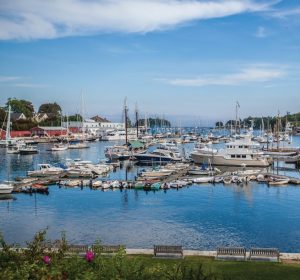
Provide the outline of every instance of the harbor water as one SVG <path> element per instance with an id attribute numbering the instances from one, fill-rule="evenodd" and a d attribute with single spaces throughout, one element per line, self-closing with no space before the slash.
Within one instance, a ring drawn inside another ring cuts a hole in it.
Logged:
<path id="1" fill-rule="evenodd" d="M 56 239 L 60 237 L 61 232 L 65 232 L 69 241 L 75 244 L 91 244 L 96 240 L 100 240 L 106 244 L 124 244 L 129 248 L 150 248 L 155 244 L 178 244 L 187 249 L 214 250 L 220 246 L 274 247 L 283 252 L 300 252 L 300 187 L 289 185 L 282 187 L 273 187 L 257 182 L 251 182 L 243 187 L 238 185 L 208 184 L 194 185 L 186 188 L 163 191 L 123 190 L 108 191 L 92 190 L 88 187 L 82 188 L 65 188 L 54 185 L 49 187 L 49 195 L 35 194 L 13 194 L 14 199 L 6 200 L 0 200 L 0 230 L 8 243 L 18 243 L 23 244 L 31 239 L 38 230 L 47 228 L 47 238 Z M 54 153 L 47 151 L 49 144 L 39 145 L 40 153 L 36 155 L 21 156 L 17 155 L 6 155 L 4 149 L 0 149 L 0 181 L 27 175 L 26 171 L 35 169 L 39 163 L 61 163 L 69 159 L 79 158 L 96 162 L 104 158 L 104 147 L 115 143 L 96 142 L 90 144 L 90 148 L 82 150 L 70 150 Z M 111 173 L 109 178 L 133 180 L 138 171 L 138 166 L 128 168 L 121 168 Z M 300 178 L 299 171 L 284 171 L 284 174 Z M 294 146 L 300 146 L 300 139 L 295 136 L 294 141 Z"/>

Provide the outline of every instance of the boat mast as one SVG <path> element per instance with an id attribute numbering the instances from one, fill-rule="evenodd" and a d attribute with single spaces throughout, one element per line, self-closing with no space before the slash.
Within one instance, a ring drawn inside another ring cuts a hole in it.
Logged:
<path id="1" fill-rule="evenodd" d="M 278 111 L 277 124 L 277 150 L 279 151 L 280 140 L 279 131 L 279 113 Z"/>
<path id="2" fill-rule="evenodd" d="M 85 137 L 84 136 L 84 105 L 83 94 L 81 90 L 81 107 L 82 123 L 82 139 L 83 141 Z"/>
<path id="3" fill-rule="evenodd" d="M 138 107 L 136 102 L 135 112 L 136 122 L 136 134 L 138 140 L 139 134 L 139 122 Z"/>
<path id="4" fill-rule="evenodd" d="M 127 97 L 125 97 L 124 104 L 124 109 L 125 125 L 125 142 L 127 145 L 128 141 L 128 130 L 127 132 L 128 128 L 128 112 L 127 101 Z"/>
<path id="5" fill-rule="evenodd" d="M 7 124 L 6 131 L 6 146 L 8 146 L 9 142 L 9 141 L 11 138 L 11 132 L 10 134 L 11 128 L 11 106 L 9 103 L 8 110 Z"/>

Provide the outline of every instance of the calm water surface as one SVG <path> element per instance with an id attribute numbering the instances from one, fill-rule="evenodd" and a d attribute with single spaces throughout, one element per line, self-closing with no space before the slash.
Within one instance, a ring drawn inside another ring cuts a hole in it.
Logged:
<path id="1" fill-rule="evenodd" d="M 95 239 L 101 239 L 104 243 L 117 244 L 121 243 L 131 247 L 147 248 L 159 243 L 166 244 L 182 244 L 185 248 L 202 249 L 214 249 L 219 246 L 244 246 L 248 248 L 253 246 L 268 247 L 278 247 L 281 251 L 292 252 L 300 252 L 300 187 L 291 186 L 283 187 L 271 187 L 253 182 L 244 187 L 234 185 L 224 186 L 222 184 L 193 186 L 179 190 L 175 190 L 152 192 L 130 190 L 104 191 L 76 188 L 68 189 L 51 186 L 49 196 L 19 194 L 13 195 L 17 200 L 7 201 L 0 201 L 0 230 L 4 235 L 7 241 L 22 243 L 31 239 L 36 231 L 48 227 L 48 238 L 59 238 L 61 232 L 65 231 L 70 242 L 91 244 Z M 55 163 L 62 162 L 69 158 L 78 158 L 95 161 L 104 158 L 103 149 L 108 143 L 92 143 L 89 150 L 72 150 L 59 153 L 51 153 L 47 152 L 48 145 L 40 145 L 41 154 L 32 156 L 5 155 L 4 150 L 0 150 L 0 178 L 3 180 L 25 175 L 27 170 L 33 170 L 38 163 L 49 162 Z M 110 178 L 125 178 L 125 170 L 121 169 L 111 174 Z M 136 175 L 137 170 L 133 168 L 127 175 L 130 180 Z M 298 171 L 287 174 L 300 177 Z"/>

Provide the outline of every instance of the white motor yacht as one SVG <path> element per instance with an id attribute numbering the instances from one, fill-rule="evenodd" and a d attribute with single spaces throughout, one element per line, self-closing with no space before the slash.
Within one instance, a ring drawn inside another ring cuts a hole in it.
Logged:
<path id="1" fill-rule="evenodd" d="M 211 161 L 212 165 L 231 166 L 238 166 L 249 167 L 247 166 L 256 167 L 266 167 L 270 165 L 270 161 L 263 154 L 259 149 L 259 144 L 251 140 L 251 135 L 245 135 L 243 138 L 227 143 L 224 149 L 217 150 L 209 152 L 205 152 L 200 149 L 196 149 L 191 153 L 191 157 L 195 163 L 203 163 Z"/>

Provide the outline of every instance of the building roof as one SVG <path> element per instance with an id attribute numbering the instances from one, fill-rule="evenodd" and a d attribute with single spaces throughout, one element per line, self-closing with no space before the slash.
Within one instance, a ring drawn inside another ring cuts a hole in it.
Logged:
<path id="1" fill-rule="evenodd" d="M 11 113 L 11 120 L 14 121 L 21 119 L 19 118 L 26 119 L 26 116 L 22 113 Z"/>
<path id="2" fill-rule="evenodd" d="M 97 115 L 97 116 L 92 117 L 91 119 L 97 122 L 104 122 L 108 123 L 112 122 L 103 117 L 101 117 Z"/>

